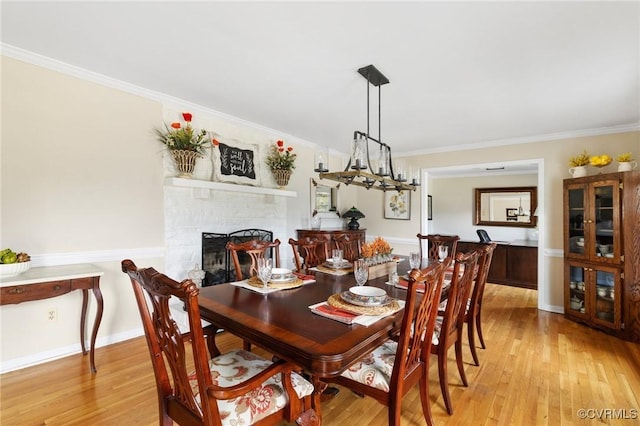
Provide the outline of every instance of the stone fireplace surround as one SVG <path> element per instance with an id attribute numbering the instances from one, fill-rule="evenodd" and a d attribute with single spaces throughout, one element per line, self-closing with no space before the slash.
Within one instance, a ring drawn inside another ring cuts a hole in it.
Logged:
<path id="1" fill-rule="evenodd" d="M 288 240 L 287 221 L 287 198 L 297 195 L 289 191 L 280 191 L 283 195 L 273 195 L 274 190 L 247 192 L 241 187 L 242 192 L 233 191 L 233 185 L 222 185 L 204 181 L 189 183 L 182 179 L 168 178 L 164 188 L 164 211 L 166 259 L 165 269 L 167 275 L 177 280 L 186 279 L 189 271 L 195 268 L 201 270 L 202 252 L 202 234 L 209 232 L 228 234 L 238 230 L 253 228 L 264 229 L 273 232 L 273 239 L 277 238 L 285 242 L 280 248 L 281 262 L 286 265 L 287 259 L 291 257 L 286 249 Z M 215 186 L 225 186 L 225 190 L 218 190 Z"/>

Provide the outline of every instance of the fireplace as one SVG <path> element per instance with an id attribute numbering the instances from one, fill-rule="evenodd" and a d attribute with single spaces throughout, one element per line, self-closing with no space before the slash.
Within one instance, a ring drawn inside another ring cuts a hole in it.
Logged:
<path id="1" fill-rule="evenodd" d="M 273 242 L 273 232 L 260 229 L 244 229 L 227 234 L 204 232 L 202 234 L 202 268 L 205 272 L 205 277 L 203 281 L 203 286 L 207 286 L 219 284 L 235 280 L 236 273 L 230 254 L 226 248 L 227 242 L 239 243 L 255 239 Z M 239 253 L 239 260 L 244 277 L 247 276 L 251 262 L 250 257 L 243 253 Z M 269 254 L 273 257 L 273 252 Z"/>

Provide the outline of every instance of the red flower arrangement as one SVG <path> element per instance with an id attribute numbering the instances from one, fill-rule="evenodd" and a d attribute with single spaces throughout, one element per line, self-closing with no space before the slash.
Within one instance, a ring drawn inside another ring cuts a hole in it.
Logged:
<path id="1" fill-rule="evenodd" d="M 278 140 L 275 145 L 270 146 L 270 151 L 265 161 L 268 166 L 273 170 L 291 170 L 295 169 L 295 162 L 297 154 L 293 153 L 293 147 L 289 146 L 285 148 L 285 144 L 283 140 Z"/>
<path id="2" fill-rule="evenodd" d="M 159 141 L 165 145 L 170 150 L 181 150 L 192 151 L 202 155 L 207 144 L 206 131 L 203 129 L 196 133 L 191 124 L 192 118 L 192 114 L 188 112 L 183 112 L 182 117 L 185 123 L 184 127 L 181 122 L 173 122 L 170 126 L 164 125 L 164 129 L 155 129 Z"/>

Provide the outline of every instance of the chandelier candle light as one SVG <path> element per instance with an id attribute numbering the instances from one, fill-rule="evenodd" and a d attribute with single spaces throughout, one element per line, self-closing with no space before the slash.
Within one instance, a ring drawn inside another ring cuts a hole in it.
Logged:
<path id="1" fill-rule="evenodd" d="M 337 181 L 347 185 L 351 184 L 369 189 L 373 188 L 384 191 L 391 190 L 414 190 L 420 185 L 418 175 L 412 176 L 409 183 L 404 170 L 400 170 L 395 175 L 391 155 L 391 148 L 381 140 L 381 86 L 390 82 L 375 66 L 370 65 L 357 70 L 367 81 L 367 133 L 356 130 L 353 135 L 352 155 L 344 171 L 338 172 L 329 172 L 324 163 L 319 156 L 317 166 L 314 171 L 319 173 L 319 178 Z M 370 85 L 378 87 L 378 139 L 371 137 L 369 129 L 369 98 Z M 374 168 L 370 159 L 369 146 L 370 140 L 379 146 L 378 162 Z"/>

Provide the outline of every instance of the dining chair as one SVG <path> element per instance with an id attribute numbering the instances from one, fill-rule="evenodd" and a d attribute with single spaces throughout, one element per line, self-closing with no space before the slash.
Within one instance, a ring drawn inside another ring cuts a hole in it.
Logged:
<path id="1" fill-rule="evenodd" d="M 448 247 L 448 257 L 455 258 L 457 245 L 460 238 L 456 235 L 447 235 L 433 234 L 423 235 L 419 233 L 417 235 L 420 251 L 420 257 L 422 258 L 426 257 L 433 260 L 439 260 L 438 251 L 440 246 L 444 245 Z M 424 256 L 423 251 L 423 241 L 427 239 L 428 247 L 427 256 Z"/>
<path id="2" fill-rule="evenodd" d="M 309 268 L 323 264 L 329 256 L 327 247 L 329 242 L 324 238 L 307 237 L 297 240 L 290 238 L 288 241 L 292 248 L 297 272 L 304 273 L 308 273 Z"/>
<path id="3" fill-rule="evenodd" d="M 230 241 L 226 244 L 226 249 L 230 251 L 236 275 L 236 279 L 239 281 L 245 279 L 242 272 L 239 257 L 239 253 L 245 253 L 249 256 L 251 263 L 248 273 L 249 277 L 257 275 L 257 266 L 259 258 L 269 257 L 266 252 L 271 249 L 275 254 L 275 262 L 274 267 L 280 267 L 279 254 L 279 249 L 280 243 L 279 239 L 274 240 L 273 242 L 262 240 L 253 239 L 248 241 L 238 243 L 234 243 Z"/>
<path id="4" fill-rule="evenodd" d="M 333 239 L 335 246 L 334 248 L 343 250 L 343 258 L 351 262 L 360 258 L 361 246 L 361 242 L 360 238 L 344 233 L 342 234 L 338 234 L 333 237 Z"/>
<path id="5" fill-rule="evenodd" d="M 492 259 L 493 253 L 497 245 L 495 242 L 485 243 L 466 242 L 465 245 L 467 249 L 479 251 L 479 255 L 476 269 L 476 273 L 473 279 L 471 295 L 468 300 L 465 308 L 464 321 L 467 325 L 467 331 L 469 344 L 475 366 L 480 366 L 475 344 L 475 335 L 477 331 L 482 348 L 486 349 L 482 332 L 481 319 L 482 302 L 485 287 Z M 447 299 L 440 304 L 439 315 L 443 315 L 448 301 Z"/>
<path id="6" fill-rule="evenodd" d="M 282 420 L 315 423 L 317 418 L 311 408 L 313 385 L 295 372 L 296 367 L 282 360 L 275 362 L 266 360 L 253 353 L 242 350 L 235 350 L 221 354 L 215 343 L 216 327 L 210 326 L 203 330 L 198 303 L 199 288 L 189 279 L 177 282 L 152 268 L 139 268 L 130 260 L 122 260 L 121 268 L 130 278 L 143 325 L 156 381 L 160 426 L 168 426 L 175 422 L 181 425 L 270 425 Z M 173 296 L 185 302 L 191 332 L 182 334 L 172 316 L 168 303 Z M 190 340 L 191 350 L 186 349 Z"/>
<path id="7" fill-rule="evenodd" d="M 481 318 L 482 303 L 484 291 L 492 259 L 493 253 L 497 245 L 494 241 L 490 243 L 467 243 L 470 248 L 480 251 L 477 272 L 470 297 L 467 303 L 464 320 L 467 325 L 467 329 L 469 344 L 474 362 L 476 366 L 480 365 L 476 350 L 475 341 L 475 333 L 477 332 L 482 348 L 486 350 L 486 347 L 482 333 Z"/>
<path id="8" fill-rule="evenodd" d="M 474 250 L 466 253 L 456 253 L 451 279 L 448 290 L 448 301 L 443 316 L 437 317 L 432 339 L 431 353 L 437 355 L 438 363 L 439 381 L 447 412 L 453 415 L 453 409 L 448 387 L 447 355 L 449 347 L 455 344 L 455 353 L 458 370 L 464 386 L 468 386 L 462 359 L 462 331 L 467 301 L 469 297 L 473 278 L 476 272 L 476 268 L 479 252 Z"/>
<path id="9" fill-rule="evenodd" d="M 373 350 L 373 351 L 353 364 L 339 376 L 322 379 L 346 387 L 358 394 L 368 395 L 388 407 L 388 424 L 392 426 L 400 426 L 402 397 L 419 382 L 419 392 L 423 414 L 428 425 L 433 426 L 428 389 L 429 381 L 429 365 L 431 338 L 434 329 L 438 305 L 442 289 L 444 274 L 450 259 L 444 262 L 432 265 L 424 269 L 413 269 L 409 274 L 409 281 L 403 316 L 399 335 Z M 419 295 L 417 291 L 424 291 L 424 295 Z"/>

